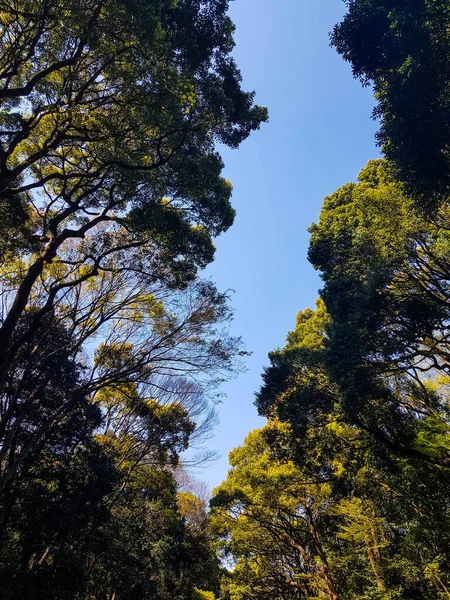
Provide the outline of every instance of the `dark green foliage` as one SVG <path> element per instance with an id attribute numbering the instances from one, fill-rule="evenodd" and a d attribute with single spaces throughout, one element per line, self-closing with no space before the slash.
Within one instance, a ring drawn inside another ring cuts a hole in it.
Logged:
<path id="1" fill-rule="evenodd" d="M 442 259 L 447 250 L 447 211 L 442 207 L 434 219 L 423 219 L 415 209 L 413 204 L 392 177 L 388 165 L 382 161 L 373 161 L 360 173 L 358 185 L 348 184 L 326 199 L 318 224 L 311 227 L 310 261 L 322 272 L 324 283 L 322 295 L 331 318 L 325 343 L 327 351 L 326 364 L 333 381 L 337 382 L 342 396 L 341 406 L 348 420 L 371 431 L 377 439 L 410 455 L 427 457 L 426 445 L 416 443 L 422 427 L 421 419 L 431 418 L 438 410 L 445 424 L 448 413 L 447 400 L 426 383 L 430 378 L 439 380 L 446 372 L 448 327 L 447 268 Z M 446 451 L 440 456 L 442 464 L 447 464 Z"/>
<path id="2" fill-rule="evenodd" d="M 35 599 L 109 598 L 153 600 L 171 598 L 179 600 L 189 600 L 195 587 L 200 585 L 205 589 L 217 589 L 217 564 L 206 529 L 206 515 L 201 529 L 192 528 L 178 509 L 177 488 L 169 467 L 177 464 L 179 452 L 186 448 L 195 426 L 182 405 L 165 406 L 141 399 L 121 404 L 113 398 L 115 418 L 98 407 L 82 392 L 83 372 L 70 355 L 70 336 L 49 321 L 29 343 L 39 348 L 37 356 L 24 346 L 23 355 L 30 365 L 17 364 L 16 376 L 10 374 L 8 391 L 20 405 L 13 413 L 14 427 L 10 427 L 2 449 L 10 449 L 3 460 L 2 487 L 0 497 L 0 596 L 6 599 Z M 42 341 L 51 333 L 52 344 L 51 348 Z M 110 390 L 104 390 L 103 402 L 106 407 Z M 3 398 L 4 407 L 11 406 L 12 398 Z M 113 429 L 112 418 L 120 422 L 120 428 Z M 15 432 L 14 443 L 8 444 L 11 431 Z M 106 415 L 111 428 L 103 430 Z M 32 403 L 27 404 L 27 398 L 34 394 Z"/>
<path id="3" fill-rule="evenodd" d="M 373 84 L 377 105 L 374 114 L 382 120 L 378 138 L 386 157 L 394 163 L 400 180 L 406 184 L 408 190 L 414 192 L 417 202 L 423 207 L 431 208 L 439 201 L 448 199 L 450 188 L 450 84 L 448 66 L 450 59 L 450 3 L 446 0 L 347 0 L 348 12 L 341 23 L 335 27 L 331 37 L 332 43 L 343 57 L 351 63 L 354 75 L 362 80 L 363 84 Z"/>

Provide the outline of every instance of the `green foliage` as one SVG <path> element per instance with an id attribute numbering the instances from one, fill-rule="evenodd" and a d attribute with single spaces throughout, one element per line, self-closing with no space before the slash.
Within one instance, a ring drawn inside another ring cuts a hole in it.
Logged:
<path id="1" fill-rule="evenodd" d="M 0 210 L 4 218 L 5 249 L 24 249 L 14 283 L 7 273 L 0 274 L 0 286 L 11 299 L 4 310 L 0 331 L 0 358 L 4 362 L 13 357 L 17 349 L 11 345 L 14 332 L 28 304 L 36 308 L 35 326 L 60 303 L 61 295 L 106 273 L 124 273 L 145 284 L 161 282 L 172 288 L 183 289 L 197 277 L 197 272 L 214 258 L 213 238 L 231 226 L 235 214 L 230 204 L 231 184 L 221 176 L 223 163 L 215 147 L 218 142 L 234 148 L 267 118 L 266 109 L 253 105 L 254 94 L 241 90 L 241 76 L 232 56 L 233 26 L 227 14 L 228 2 L 211 0 L 194 2 L 106 0 L 70 2 L 17 0 L 13 3 L 0 1 L 0 121 L 1 127 Z"/>
<path id="2" fill-rule="evenodd" d="M 362 80 L 363 84 L 373 84 L 377 105 L 374 114 L 382 119 L 378 138 L 386 157 L 394 163 L 400 179 L 414 195 L 417 202 L 423 207 L 434 207 L 438 201 L 448 199 L 450 181 L 449 177 L 450 169 L 449 139 L 450 133 L 450 102 L 448 64 L 450 45 L 448 30 L 450 19 L 450 7 L 448 1 L 424 0 L 347 0 L 348 11 L 342 22 L 336 26 L 331 37 L 332 43 L 343 57 L 351 63 L 354 75 Z"/>
<path id="3" fill-rule="evenodd" d="M 444 424 L 448 416 L 448 403 L 444 393 L 427 387 L 425 373 L 431 381 L 448 361 L 448 300 L 447 292 L 449 277 L 443 258 L 447 244 L 448 211 L 442 207 L 433 219 L 424 219 L 414 208 L 413 204 L 392 177 L 389 165 L 380 160 L 372 162 L 360 173 L 357 184 L 347 184 L 325 200 L 318 224 L 312 225 L 309 257 L 314 266 L 321 271 L 324 282 L 322 297 L 332 318 L 327 328 L 327 365 L 333 380 L 338 383 L 342 394 L 342 405 L 346 418 L 365 428 L 387 444 L 401 448 L 412 456 L 421 452 L 426 455 L 425 446 L 414 442 L 420 417 L 440 416 Z M 447 450 L 441 453 L 442 464 L 447 460 Z"/>
<path id="4" fill-rule="evenodd" d="M 194 588 L 193 597 L 192 595 L 192 600 L 216 600 L 216 597 L 213 592 L 204 591 L 196 588 Z"/>
<path id="5" fill-rule="evenodd" d="M 221 176 L 223 164 L 216 145 L 236 147 L 268 117 L 265 109 L 254 105 L 254 95 L 241 89 L 241 76 L 232 56 L 234 27 L 227 15 L 228 1 L 68 0 L 0 1 L 0 224 L 2 261 L 0 267 L 0 596 L 7 598 L 191 600 L 195 594 L 211 599 L 218 590 L 218 565 L 211 546 L 204 506 L 194 498 L 180 500 L 173 472 L 192 437 L 207 433 L 215 415 L 209 403 L 219 383 L 235 371 L 242 344 L 222 328 L 231 318 L 227 296 L 198 278 L 198 271 L 214 259 L 213 239 L 233 224 L 232 185 Z"/>
<path id="6" fill-rule="evenodd" d="M 446 377 L 425 378 L 420 384 L 429 397 L 430 414 L 426 416 L 426 405 L 413 388 L 397 377 L 394 396 L 387 410 L 382 406 L 383 396 L 376 396 L 368 407 L 351 402 L 350 392 L 366 393 L 368 403 L 375 388 L 356 390 L 349 385 L 350 378 L 333 381 L 330 376 L 340 373 L 347 352 L 355 352 L 354 348 L 341 346 L 332 354 L 336 324 L 319 300 L 316 313 L 308 309 L 299 313 L 295 330 L 288 335 L 286 347 L 270 354 L 271 363 L 263 375 L 264 383 L 257 397 L 258 409 L 270 419 L 264 430 L 249 435 L 244 447 L 230 453 L 231 470 L 226 481 L 216 492 L 214 501 L 221 509 L 222 528 L 217 531 L 225 546 L 237 562 L 229 577 L 241 585 L 235 597 L 265 598 L 258 584 L 270 571 L 259 571 L 247 564 L 267 565 L 263 560 L 274 547 L 262 545 L 269 525 L 280 535 L 283 525 L 278 523 L 285 509 L 282 496 L 263 496 L 260 504 L 266 512 L 258 521 L 246 506 L 260 497 L 260 484 L 268 495 L 274 488 L 270 475 L 291 465 L 281 488 L 286 494 L 303 480 L 308 482 L 308 506 L 313 507 L 317 528 L 338 598 L 415 598 L 444 597 L 448 588 L 447 574 L 449 515 L 446 499 L 450 483 L 448 468 L 441 468 L 448 452 L 447 400 Z M 355 201 L 345 213 L 329 198 L 326 217 L 335 216 L 338 225 L 350 215 L 361 223 L 372 223 Z M 327 241 L 340 231 L 352 232 L 348 227 L 334 228 L 330 218 L 314 232 Z M 355 260 L 339 263 L 357 279 L 359 262 L 372 266 L 355 250 Z M 293 565 L 286 542 L 276 547 L 286 562 Z M 331 252 L 328 257 L 333 277 L 341 277 Z M 405 431 L 401 431 L 400 423 L 406 423 L 413 433 L 407 447 Z M 254 475 L 261 455 L 267 457 L 259 478 Z M 250 556 L 244 552 L 247 536 L 254 540 Z M 240 519 L 255 519 L 248 533 Z M 301 504 L 302 495 L 298 488 L 292 495 L 297 505 Z M 303 541 L 301 553 L 310 558 L 313 554 Z M 407 401 L 412 407 L 410 413 L 400 412 L 398 405 L 405 406 Z M 240 491 L 230 492 L 239 472 Z M 364 244 L 364 230 L 355 238 L 355 244 Z M 424 572 L 435 574 L 433 579 L 423 577 Z M 332 598 L 334 593 L 328 589 L 324 596 Z M 331 302 L 335 297 L 331 294 L 323 297 Z M 396 430 L 398 438 L 386 437 Z M 349 243 L 347 252 L 352 256 L 353 248 Z M 365 276 L 360 279 L 364 286 L 369 278 Z M 375 222 L 383 223 L 375 211 Z M 306 514 L 297 508 L 296 517 Z M 316 505 L 322 496 L 324 503 Z M 378 329 L 370 333 L 376 337 Z M 384 435 L 377 435 L 379 427 Z"/>
<path id="7" fill-rule="evenodd" d="M 104 386 L 96 406 L 89 397 L 82 395 L 82 372 L 69 354 L 53 344 L 51 355 L 40 339 L 39 348 L 41 363 L 36 361 L 25 383 L 14 374 L 10 378 L 10 394 L 17 393 L 17 387 L 22 385 L 16 424 L 14 444 L 3 444 L 2 451 L 10 450 L 2 474 L 0 500 L 0 593 L 5 599 L 46 598 L 56 599 L 117 597 L 130 600 L 134 598 L 191 600 L 195 584 L 205 589 L 217 590 L 218 568 L 208 533 L 204 503 L 192 496 L 188 501 L 201 513 L 196 520 L 187 518 L 187 502 L 180 503 L 173 475 L 169 467 L 177 463 L 179 452 L 186 448 L 195 425 L 189 418 L 188 411 L 180 403 L 162 404 L 153 399 L 123 397 L 132 392 L 137 393 L 136 387 L 128 382 L 120 389 Z M 39 404 L 27 403 L 27 394 L 38 394 Z M 57 340 L 57 328 L 51 322 L 52 344 Z M 26 371 L 29 354 L 25 351 L 21 372 Z M 70 344 L 70 337 L 61 329 L 58 336 Z M 36 338 L 29 343 L 36 347 Z"/>

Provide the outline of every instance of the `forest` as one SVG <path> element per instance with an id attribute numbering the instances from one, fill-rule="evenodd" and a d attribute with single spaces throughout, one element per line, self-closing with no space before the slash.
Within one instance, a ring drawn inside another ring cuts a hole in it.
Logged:
<path id="1" fill-rule="evenodd" d="M 233 225 L 232 183 L 224 177 L 223 149 L 235 149 L 269 120 L 269 113 L 245 87 L 233 52 L 235 31 L 227 0 L 0 0 L 0 599 L 13 600 L 449 600 L 450 596 L 450 0 L 345 0 L 345 15 L 329 34 L 332 48 L 350 65 L 355 78 L 373 90 L 380 156 L 362 165 L 358 176 L 326 197 L 316 223 L 310 225 L 309 263 L 322 277 L 315 308 L 301 309 L 283 347 L 272 350 L 255 399 L 255 409 L 266 421 L 230 453 L 228 475 L 210 496 L 189 468 L 213 457 L 214 449 L 195 451 L 213 431 L 221 385 L 244 370 L 247 352 L 242 339 L 229 333 L 233 310 L 229 292 L 222 291 L 203 273 L 215 256 L 215 239 Z"/>

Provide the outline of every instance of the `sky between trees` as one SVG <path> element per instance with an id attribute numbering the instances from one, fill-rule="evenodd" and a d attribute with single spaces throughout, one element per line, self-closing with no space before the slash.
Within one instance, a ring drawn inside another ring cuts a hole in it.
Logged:
<path id="1" fill-rule="evenodd" d="M 301 0 L 246 0 L 231 3 L 230 14 L 236 26 L 236 46 L 234 54 L 241 69 L 246 87 L 257 91 L 257 101 L 270 108 L 269 122 L 247 139 L 237 151 L 224 149 L 225 175 L 234 184 L 233 201 L 237 216 L 233 227 L 216 241 L 216 260 L 206 270 L 220 289 L 235 289 L 232 299 L 236 314 L 231 328 L 236 335 L 242 335 L 247 348 L 252 354 L 247 360 L 248 371 L 222 387 L 228 396 L 219 409 L 220 420 L 212 445 L 222 456 L 199 475 L 213 488 L 222 481 L 228 469 L 228 452 L 241 443 L 249 431 L 263 423 L 253 406 L 254 394 L 260 385 L 260 376 L 269 351 L 284 344 L 286 332 L 292 329 L 299 309 L 314 305 L 321 282 L 306 257 L 309 240 L 307 229 L 317 219 L 324 197 L 347 181 L 353 181 L 368 159 L 379 156 L 374 137 L 378 125 L 370 118 L 373 105 L 372 92 L 353 79 L 350 67 L 329 44 L 328 34 L 344 14 L 344 4 L 336 0 L 305 1 Z"/>

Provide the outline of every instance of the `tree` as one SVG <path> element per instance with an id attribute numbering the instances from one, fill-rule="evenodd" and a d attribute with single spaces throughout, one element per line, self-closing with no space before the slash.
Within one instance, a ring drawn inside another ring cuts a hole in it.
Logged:
<path id="1" fill-rule="evenodd" d="M 206 505 L 203 500 L 188 492 L 178 492 L 178 508 L 183 520 L 186 530 L 185 542 L 183 548 L 183 554 L 186 576 L 184 584 L 189 582 L 194 587 L 193 599 L 215 600 L 220 591 L 219 572 L 219 562 L 215 550 L 214 541 L 210 531 L 210 520 L 206 510 Z"/>
<path id="2" fill-rule="evenodd" d="M 118 438 L 124 440 L 124 428 L 119 436 L 114 414 L 132 414 L 125 427 L 141 428 L 141 450 L 152 447 L 143 423 L 157 419 L 149 406 L 155 397 L 158 412 L 164 403 L 182 402 L 199 420 L 216 382 L 231 374 L 240 343 L 214 328 L 231 317 L 224 294 L 218 294 L 213 285 L 197 281 L 197 270 L 213 259 L 212 238 L 230 226 L 234 214 L 229 201 L 232 186 L 220 176 L 222 163 L 214 145 L 218 141 L 234 147 L 266 118 L 266 110 L 253 106 L 253 95 L 241 91 L 239 72 L 231 56 L 233 25 L 226 15 L 228 2 L 165 2 L 142 3 L 102 0 L 63 4 L 56 0 L 1 2 L 2 20 L 0 69 L 2 117 L 0 136 L 1 211 L 4 216 L 4 252 L 0 275 L 1 314 L 0 321 L 0 438 L 2 461 L 2 486 L 19 474 L 21 455 L 33 456 L 33 451 L 72 409 L 75 398 L 87 396 L 105 410 Z M 58 353 L 69 355 L 82 377 L 66 378 L 40 426 L 28 431 L 27 446 L 13 443 L 14 432 L 27 427 L 27 415 L 32 413 L 40 397 L 28 379 L 31 372 L 37 387 L 53 374 L 47 366 Z M 202 425 L 197 421 L 197 433 L 211 421 L 211 411 Z M 92 340 L 103 337 L 101 345 Z"/>
<path id="3" fill-rule="evenodd" d="M 214 586 L 213 560 L 205 531 L 196 531 L 179 512 L 173 471 L 192 437 L 208 431 L 214 415 L 210 406 L 217 384 L 235 371 L 241 344 L 221 327 L 231 318 L 226 294 L 219 294 L 212 284 L 199 281 L 197 272 L 214 258 L 213 238 L 230 227 L 235 215 L 230 203 L 231 184 L 221 177 L 222 161 L 216 149 L 217 142 L 234 148 L 267 118 L 266 110 L 254 105 L 254 94 L 241 90 L 241 76 L 232 58 L 233 26 L 227 15 L 227 0 L 137 2 L 125 0 L 84 0 L 76 2 L 14 0 L 0 3 L 0 199 L 1 228 L 0 300 L 0 494 L 3 580 L 10 582 L 5 594 L 16 598 L 39 594 L 46 598 L 138 598 L 190 600 L 196 587 Z M 36 524 L 26 527 L 38 510 Z"/>
<path id="4" fill-rule="evenodd" d="M 12 363 L 1 399 L 2 448 L 0 506 L 2 518 L 3 554 L 0 559 L 3 581 L 10 581 L 4 597 L 27 598 L 38 588 L 44 598 L 133 597 L 189 600 L 195 586 L 205 589 L 217 589 L 217 567 L 204 526 L 199 532 L 179 513 L 176 484 L 172 473 L 191 438 L 207 434 L 214 416 L 211 406 L 217 383 L 234 372 L 240 343 L 221 328 L 231 318 L 226 295 L 218 294 L 212 284 L 196 281 L 180 292 L 155 283 L 151 288 L 133 287 L 118 273 L 112 273 L 73 288 L 22 347 Z M 23 318 L 27 320 L 17 334 L 27 329 L 35 313 L 29 308 Z M 40 514 L 33 527 L 26 525 L 36 511 Z"/>
<path id="5" fill-rule="evenodd" d="M 344 351 L 342 347 L 332 355 L 333 320 L 327 313 L 322 300 L 318 300 L 316 312 L 309 309 L 299 312 L 295 329 L 288 334 L 286 347 L 270 353 L 270 366 L 264 371 L 263 384 L 256 400 L 259 411 L 270 419 L 264 430 L 264 444 L 271 466 L 290 463 L 312 487 L 326 483 L 329 489 L 319 525 L 323 545 L 327 550 L 337 588 L 342 598 L 411 598 L 448 597 L 448 583 L 446 575 L 448 556 L 447 524 L 450 515 L 446 498 L 450 483 L 448 470 L 439 461 L 430 460 L 437 447 L 446 448 L 445 433 L 437 434 L 438 427 L 427 429 L 428 419 L 411 411 L 405 420 L 411 429 L 415 427 L 414 452 L 398 446 L 387 436 L 393 428 L 392 422 L 382 418 L 390 411 L 382 407 L 383 396 L 370 396 L 366 389 L 368 406 L 351 404 L 344 396 L 352 388 L 342 387 L 331 376 L 335 364 Z M 351 240 L 358 240 L 348 227 L 327 222 L 322 233 L 341 231 Z M 339 217 L 356 218 L 352 207 L 335 203 Z M 355 252 L 355 259 L 344 264 L 348 272 L 365 253 Z M 375 246 L 363 228 L 360 240 L 371 248 Z M 404 387 L 395 397 L 396 402 L 408 402 Z M 367 423 L 375 424 L 384 435 L 376 435 Z M 435 576 L 424 578 L 423 573 L 433 573 L 434 565 L 438 565 Z M 294 479 L 289 479 L 282 487 L 287 490 Z M 337 242 L 336 247 L 344 252 L 346 245 Z M 254 485 L 252 476 L 247 475 L 248 486 Z M 347 345 L 344 352 L 353 352 L 353 346 Z M 251 498 L 256 494 L 253 490 L 245 493 Z M 443 424 L 444 414 L 440 413 L 439 422 Z M 400 433 L 397 441 L 406 442 Z M 331 263 L 334 255 L 331 251 L 328 255 Z M 266 500 L 262 505 L 271 510 Z M 357 221 L 362 225 L 365 221 L 359 217 Z M 243 472 L 242 459 L 238 467 Z M 270 468 L 266 465 L 266 478 Z M 260 554 L 255 550 L 256 561 Z"/>
<path id="6" fill-rule="evenodd" d="M 225 482 L 215 490 L 212 502 L 213 510 L 212 524 L 222 540 L 224 552 L 230 554 L 236 563 L 231 576 L 231 598 L 306 598 L 319 595 L 335 600 L 340 599 L 320 530 L 320 520 L 329 501 L 330 489 L 325 479 L 311 479 L 302 473 L 289 461 L 275 461 L 265 439 L 265 430 L 256 430 L 248 435 L 243 446 L 230 452 L 231 469 Z"/>
<path id="7" fill-rule="evenodd" d="M 15 229 L 8 232 L 9 245 L 22 240 L 26 255 L 14 286 L 7 286 L 2 279 L 3 311 L 0 332 L 0 382 L 17 352 L 68 290 L 105 272 L 132 272 L 143 282 L 162 280 L 179 287 L 194 278 L 197 269 L 212 260 L 214 250 L 211 238 L 230 227 L 234 213 L 230 204 L 231 185 L 220 176 L 222 162 L 215 148 L 216 141 L 235 147 L 267 117 L 266 110 L 253 105 L 253 95 L 240 90 L 240 74 L 231 56 L 233 26 L 226 14 L 228 1 L 176 2 L 161 0 L 152 3 L 116 0 L 86 0 L 61 4 L 58 0 L 0 2 L 2 20 L 0 69 L 2 121 L 0 136 L 0 182 L 2 209 L 26 229 L 21 238 Z M 29 330 L 14 338 L 15 330 L 43 275 L 46 283 Z"/>
<path id="8" fill-rule="evenodd" d="M 152 454 L 154 442 L 181 426 L 186 413 L 191 422 L 182 426 L 177 447 L 172 448 L 176 455 L 180 448 L 186 448 L 189 437 L 205 435 L 214 419 L 211 403 L 218 383 L 239 369 L 240 340 L 230 337 L 222 327 L 231 318 L 226 295 L 219 294 L 211 284 L 197 281 L 180 293 L 159 285 L 145 288 L 129 285 L 129 277 L 124 283 L 122 274 L 108 274 L 71 290 L 57 306 L 52 317 L 44 320 L 31 338 L 24 344 L 6 373 L 6 386 L 0 396 L 0 438 L 1 444 L 0 487 L 4 488 L 15 477 L 19 477 L 25 456 L 31 461 L 35 449 L 57 430 L 61 422 L 70 414 L 79 398 L 85 396 L 102 409 L 106 419 L 105 428 L 137 461 Z M 35 313 L 30 309 L 17 333 L 28 332 Z M 67 368 L 70 373 L 60 368 L 61 358 L 70 358 Z M 134 441 L 130 447 L 129 436 L 132 432 Z M 26 444 L 20 440 L 22 435 L 26 435 Z M 43 393 L 49 397 L 43 404 Z M 169 446 L 175 440 L 169 435 Z"/>
<path id="9" fill-rule="evenodd" d="M 7 434 L 9 452 L 2 452 L 2 486 L 0 496 L 0 589 L 3 598 L 74 598 L 86 585 L 84 562 L 92 534 L 109 518 L 106 499 L 117 484 L 120 477 L 114 465 L 114 461 L 96 440 L 94 434 L 102 422 L 101 411 L 75 386 L 80 374 L 76 364 L 61 349 L 46 357 L 45 366 L 28 369 L 26 357 L 18 369 L 27 376 L 19 378 L 19 382 L 10 381 L 10 392 L 14 399 L 15 382 L 23 399 L 33 395 L 33 403 L 25 410 L 21 398 L 16 396 L 18 407 Z M 64 402 L 70 406 L 58 422 L 58 428 L 51 427 L 54 416 Z M 66 331 L 53 332 L 55 336 L 66 337 Z M 67 394 L 67 385 L 74 386 L 71 394 Z"/>
<path id="10" fill-rule="evenodd" d="M 317 225 L 312 225 L 309 257 L 314 266 L 321 270 L 324 283 L 322 295 L 331 319 L 327 329 L 327 367 L 333 381 L 338 384 L 342 398 L 342 406 L 348 420 L 366 429 L 385 443 L 411 455 L 448 465 L 448 405 L 445 384 L 448 360 L 448 275 L 445 258 L 448 247 L 448 210 L 442 206 L 434 218 L 425 218 L 414 209 L 414 204 L 392 177 L 389 166 L 383 161 L 371 161 L 359 176 L 357 184 L 347 184 L 326 199 Z M 433 429 L 436 441 L 441 440 L 441 452 L 429 449 L 418 440 L 428 431 L 430 444 L 433 437 Z"/>
<path id="11" fill-rule="evenodd" d="M 159 401 L 140 396 L 136 385 L 130 382 L 114 387 L 102 387 L 95 402 L 83 392 L 82 371 L 62 346 L 51 349 L 40 344 L 40 351 L 46 350 L 45 360 L 18 382 L 11 378 L 11 391 L 18 385 L 22 394 L 16 397 L 18 409 L 6 436 L 14 441 L 2 461 L 3 473 L 0 500 L 1 580 L 5 583 L 1 594 L 6 598 L 113 598 L 134 598 L 190 600 L 196 585 L 206 589 L 217 589 L 217 565 L 206 528 L 207 519 L 204 510 L 197 525 L 188 519 L 178 495 L 173 470 L 196 428 L 192 416 L 201 416 L 201 404 L 191 398 L 192 391 L 187 383 L 180 389 L 167 389 Z M 59 331 L 60 338 L 67 338 L 67 332 Z M 189 396 L 183 407 L 183 391 Z M 30 393 L 37 404 L 27 402 Z M 193 402 L 198 412 L 190 411 Z M 28 371 L 26 363 L 19 371 Z M 56 340 L 54 324 L 52 340 Z"/>
<path id="12" fill-rule="evenodd" d="M 449 150 L 450 130 L 450 104 L 448 62 L 450 50 L 450 41 L 447 33 L 450 20 L 450 8 L 447 1 L 421 0 L 347 0 L 348 11 L 342 22 L 335 27 L 331 36 L 332 43 L 343 57 L 351 63 L 354 75 L 366 85 L 373 84 L 377 105 L 373 115 L 381 119 L 381 127 L 377 137 L 385 155 L 395 166 L 400 180 L 404 182 L 416 201 L 423 207 L 431 208 L 440 201 L 448 199 L 450 186 L 450 154 Z"/>

